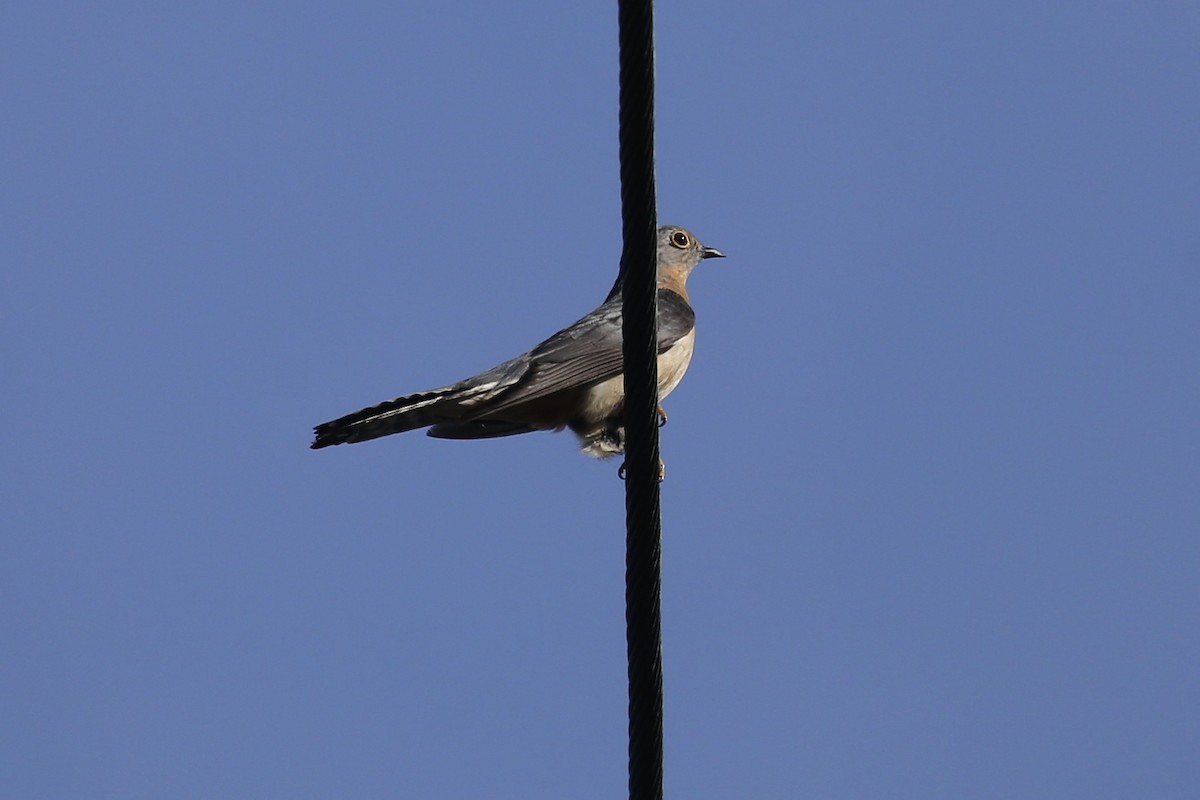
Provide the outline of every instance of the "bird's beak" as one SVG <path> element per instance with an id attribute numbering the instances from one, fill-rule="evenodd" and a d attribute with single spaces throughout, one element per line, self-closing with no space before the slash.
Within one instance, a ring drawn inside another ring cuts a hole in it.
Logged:
<path id="1" fill-rule="evenodd" d="M 702 252 L 702 259 L 713 258 L 724 258 L 725 254 L 715 248 L 705 247 Z"/>

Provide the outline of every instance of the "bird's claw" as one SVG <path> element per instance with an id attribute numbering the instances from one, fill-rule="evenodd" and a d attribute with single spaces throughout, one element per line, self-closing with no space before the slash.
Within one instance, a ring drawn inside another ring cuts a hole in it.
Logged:
<path id="1" fill-rule="evenodd" d="M 658 423 L 658 427 L 663 427 L 667 422 L 668 416 L 664 408 L 660 404 L 657 408 L 657 412 L 659 419 Z"/>

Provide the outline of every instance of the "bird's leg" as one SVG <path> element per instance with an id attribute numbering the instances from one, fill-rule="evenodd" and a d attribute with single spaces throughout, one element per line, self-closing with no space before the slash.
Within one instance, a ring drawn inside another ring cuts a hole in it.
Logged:
<path id="1" fill-rule="evenodd" d="M 668 417 L 661 404 L 657 406 L 658 424 L 660 428 L 665 425 Z M 664 462 L 660 459 L 657 480 L 661 483 L 665 478 L 666 471 Z M 616 432 L 616 435 L 619 439 L 621 449 L 624 450 L 624 427 L 619 427 Z M 626 466 L 624 461 L 618 469 L 618 476 L 621 480 L 625 480 L 626 474 Z"/>

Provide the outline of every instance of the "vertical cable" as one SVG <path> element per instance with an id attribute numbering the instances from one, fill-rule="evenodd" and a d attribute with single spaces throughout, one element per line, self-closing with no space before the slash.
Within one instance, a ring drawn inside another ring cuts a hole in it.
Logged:
<path id="1" fill-rule="evenodd" d="M 619 282 L 623 307 L 623 345 L 625 388 L 625 468 L 627 545 L 626 566 L 626 607 L 629 698 L 629 790 L 631 800 L 660 800 L 663 792 L 663 705 L 660 608 L 661 512 L 659 469 L 656 296 L 657 222 L 654 164 L 654 96 L 653 9 L 652 0 L 619 0 L 620 94 L 619 139 L 623 240 Z"/>

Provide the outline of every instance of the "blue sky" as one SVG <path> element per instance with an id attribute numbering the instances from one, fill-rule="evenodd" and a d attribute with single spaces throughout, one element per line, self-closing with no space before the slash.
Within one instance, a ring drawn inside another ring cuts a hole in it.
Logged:
<path id="1" fill-rule="evenodd" d="M 0 784 L 9 798 L 621 797 L 625 790 L 623 498 L 614 463 L 583 459 L 568 435 L 448 443 L 414 434 L 312 453 L 311 425 L 382 399 L 456 380 L 514 355 L 595 306 L 611 285 L 620 251 L 615 4 L 205 4 L 11 3 L 0 36 L 1 343 L 7 415 L 0 546 Z M 670 3 L 658 3 L 658 178 L 661 221 L 684 225 L 730 257 L 701 265 L 690 285 L 701 328 L 691 372 L 667 404 L 664 571 L 667 792 L 669 797 L 1186 798 L 1200 781 L 1200 544 L 1200 334 L 1200 12 L 1190 3 Z"/>

